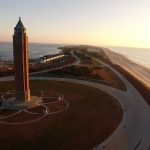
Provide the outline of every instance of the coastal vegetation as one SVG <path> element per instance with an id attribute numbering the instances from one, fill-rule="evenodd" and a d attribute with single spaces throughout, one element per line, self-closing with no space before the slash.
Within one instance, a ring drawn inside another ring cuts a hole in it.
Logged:
<path id="1" fill-rule="evenodd" d="M 107 60 L 105 55 L 101 51 L 101 54 L 93 52 L 89 52 L 87 51 L 85 46 L 73 46 L 69 47 L 64 47 L 59 49 L 62 49 L 64 53 L 70 56 L 71 55 L 71 51 L 73 51 L 76 56 L 80 59 L 80 64 L 69 66 L 62 68 L 54 70 L 52 70 L 42 73 L 40 73 L 32 75 L 32 76 L 41 77 L 52 77 L 73 78 L 82 80 L 86 80 L 99 83 L 110 86 L 111 87 L 123 90 L 126 90 L 126 88 L 123 82 L 106 66 L 105 66 L 91 58 L 90 55 L 91 56 L 97 56 L 95 57 L 101 58 L 106 61 Z M 89 54 L 90 56 L 88 56 Z"/>

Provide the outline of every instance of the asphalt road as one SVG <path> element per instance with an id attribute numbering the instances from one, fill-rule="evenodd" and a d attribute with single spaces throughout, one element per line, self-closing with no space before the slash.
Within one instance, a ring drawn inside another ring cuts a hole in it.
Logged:
<path id="1" fill-rule="evenodd" d="M 103 149 L 108 150 L 147 150 L 150 144 L 150 136 L 149 132 L 150 126 L 150 108 L 143 98 L 135 88 L 128 81 L 125 77 L 116 70 L 107 64 L 104 63 L 97 59 L 92 57 L 94 59 L 98 62 L 108 67 L 109 68 L 123 81 L 127 88 L 127 92 L 116 89 L 100 84 L 87 81 L 73 79 L 61 78 L 38 77 L 32 77 L 29 79 L 34 80 L 52 80 L 69 82 L 73 83 L 82 84 L 94 87 L 104 91 L 113 96 L 118 100 L 122 107 L 124 112 L 122 120 L 119 126 L 118 127 L 110 137 L 102 143 L 96 146 L 93 150 L 99 150 Z M 3 77 L 5 78 L 0 78 L 0 81 L 9 81 L 13 80 L 13 77 Z"/>
<path id="2" fill-rule="evenodd" d="M 123 126 L 122 130 L 118 131 L 119 127 L 103 144 L 101 144 L 94 149 L 119 150 L 147 150 L 150 144 L 150 132 L 149 134 L 150 126 L 150 108 L 144 99 L 131 83 L 121 74 L 116 70 L 109 65 L 105 63 L 100 61 L 100 60 L 93 57 L 92 56 L 93 59 L 102 64 L 106 66 L 116 74 L 123 82 L 126 86 L 128 90 L 123 94 L 125 94 L 125 98 L 123 95 L 118 99 L 121 104 L 123 101 L 124 108 L 124 115 L 123 119 L 126 123 Z M 118 92 L 117 91 L 116 95 L 120 93 Z"/>

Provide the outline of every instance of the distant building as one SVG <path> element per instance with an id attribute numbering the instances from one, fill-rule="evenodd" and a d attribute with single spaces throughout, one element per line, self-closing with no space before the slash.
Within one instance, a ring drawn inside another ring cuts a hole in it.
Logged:
<path id="1" fill-rule="evenodd" d="M 15 76 L 15 80 L 16 94 L 16 98 L 18 102 L 21 102 L 30 101 L 30 94 L 29 79 L 29 75 L 28 58 L 28 38 L 26 34 L 26 30 L 21 20 L 21 18 L 19 18 L 19 22 L 18 23 L 14 29 L 13 42 L 13 48 L 14 58 Z"/>
<path id="2" fill-rule="evenodd" d="M 65 55 L 63 54 L 57 54 L 55 55 L 47 55 L 41 58 L 40 63 L 46 63 L 56 60 L 63 58 Z"/>

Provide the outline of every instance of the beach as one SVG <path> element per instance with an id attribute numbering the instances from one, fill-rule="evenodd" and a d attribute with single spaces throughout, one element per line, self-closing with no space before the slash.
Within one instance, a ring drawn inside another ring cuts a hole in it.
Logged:
<path id="1" fill-rule="evenodd" d="M 125 55 L 117 53 L 112 50 L 108 48 L 93 46 L 89 46 L 87 51 L 96 52 L 95 55 L 96 56 L 100 57 L 101 59 L 110 65 L 117 70 L 133 85 L 143 97 L 150 106 L 150 70 L 149 68 L 145 66 L 140 64 L 141 63 L 136 62 L 133 60 L 126 57 Z"/>
<path id="2" fill-rule="evenodd" d="M 114 52 L 115 52 L 124 56 L 128 59 L 135 63 L 139 64 L 146 67 L 150 69 L 150 56 L 149 58 L 150 54 L 150 48 L 142 48 L 126 47 L 105 47 L 107 48 Z"/>
<path id="3" fill-rule="evenodd" d="M 122 55 L 107 49 L 104 49 L 104 50 L 106 54 L 109 58 L 112 63 L 116 65 L 118 65 L 124 69 L 128 72 L 133 76 L 139 80 L 143 83 L 149 88 L 150 88 L 150 70 L 147 68 L 139 64 L 135 63 L 128 59 L 124 56 Z"/>
<path id="4" fill-rule="evenodd" d="M 144 98 L 150 106 L 150 70 L 147 68 L 130 60 L 124 56 L 115 52 L 112 51 L 108 49 L 103 49 L 105 53 L 108 57 L 110 62 L 114 65 L 115 69 L 116 69 L 126 77 L 136 88 Z"/>

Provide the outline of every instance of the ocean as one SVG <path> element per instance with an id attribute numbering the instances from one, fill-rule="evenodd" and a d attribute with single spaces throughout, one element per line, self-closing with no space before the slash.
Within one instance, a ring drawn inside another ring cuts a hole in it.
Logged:
<path id="1" fill-rule="evenodd" d="M 29 46 L 29 58 L 32 59 L 44 56 L 44 55 L 55 54 L 59 53 L 62 50 L 56 49 L 59 47 L 64 46 L 66 45 L 56 44 L 36 44 L 30 43 Z M 13 60 L 13 47 L 12 43 L 0 43 L 0 59 L 3 60 Z"/>
<path id="2" fill-rule="evenodd" d="M 146 67 L 150 69 L 150 49 L 142 48 L 138 48 L 120 47 L 106 47 L 113 51 L 123 55 L 134 62 Z M 30 43 L 29 46 L 29 57 L 30 59 L 35 58 L 41 57 L 45 55 L 54 54 L 59 53 L 60 51 L 60 50 L 56 48 L 63 46 L 67 46 L 66 45 L 56 44 L 38 44 Z M 12 43 L 0 43 L 0 59 L 5 60 L 13 60 L 13 47 Z"/>
<path id="3" fill-rule="evenodd" d="M 121 47 L 106 47 L 115 52 L 123 55 L 127 58 L 134 62 L 150 69 L 150 47 L 149 49 L 147 48 L 137 48 Z"/>

